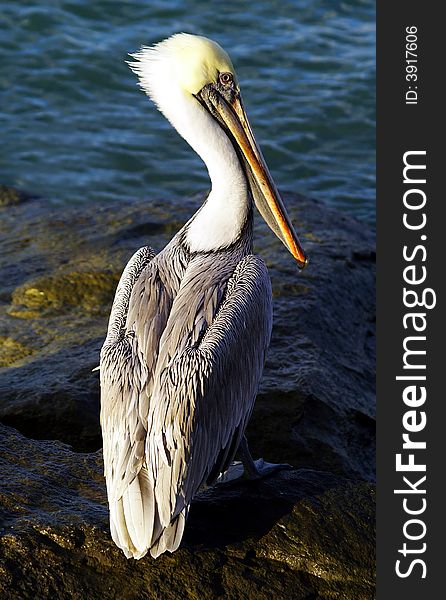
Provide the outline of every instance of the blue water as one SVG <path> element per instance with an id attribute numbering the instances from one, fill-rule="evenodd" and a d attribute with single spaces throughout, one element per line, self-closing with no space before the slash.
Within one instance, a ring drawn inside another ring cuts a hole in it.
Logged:
<path id="1" fill-rule="evenodd" d="M 181 31 L 202 34 L 217 40 L 230 54 L 236 67 L 250 121 L 278 186 L 320 198 L 372 222 L 374 218 L 375 180 L 374 67 L 374 1 L 290 0 L 260 2 L 196 0 L 188 2 L 85 0 L 0 1 L 0 183 L 13 185 L 47 198 L 50 202 L 66 204 L 101 202 L 118 198 L 179 198 L 205 190 L 209 184 L 204 166 L 136 86 L 136 79 L 125 63 L 127 53 Z"/>

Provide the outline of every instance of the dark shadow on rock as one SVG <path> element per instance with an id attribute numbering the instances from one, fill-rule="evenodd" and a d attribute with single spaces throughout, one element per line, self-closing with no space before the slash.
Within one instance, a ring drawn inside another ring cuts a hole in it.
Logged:
<path id="1" fill-rule="evenodd" d="M 99 338 L 77 347 L 68 347 L 55 354 L 36 359 L 19 368 L 12 367 L 5 372 L 0 380 L 0 421 L 15 428 L 28 437 L 35 439 L 56 439 L 71 445 L 76 451 L 83 452 L 96 451 L 102 444 L 99 422 L 99 373 L 91 371 L 98 365 L 99 350 L 103 340 Z"/>
<path id="2" fill-rule="evenodd" d="M 126 229 L 125 232 L 121 232 L 119 235 L 119 240 L 128 239 L 135 239 L 140 238 L 147 239 L 155 235 L 164 234 L 171 234 L 172 236 L 182 227 L 184 223 L 177 221 L 170 221 L 166 223 L 160 223 L 148 221 L 144 221 Z"/>
<path id="3" fill-rule="evenodd" d="M 276 522 L 292 512 L 293 506 L 300 500 L 311 499 L 348 481 L 329 473 L 319 472 L 306 469 L 285 471 L 276 475 L 257 481 L 238 480 L 231 482 L 218 484 L 210 490 L 200 493 L 192 505 L 184 540 L 184 546 L 191 547 L 221 548 L 229 544 L 239 543 L 251 538 L 260 538 L 269 532 Z"/>

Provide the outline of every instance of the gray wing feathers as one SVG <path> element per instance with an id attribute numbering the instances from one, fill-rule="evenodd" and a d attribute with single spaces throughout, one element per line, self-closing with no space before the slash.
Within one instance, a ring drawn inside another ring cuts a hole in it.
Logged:
<path id="1" fill-rule="evenodd" d="M 209 476 L 214 479 L 233 457 L 250 416 L 262 371 L 271 331 L 271 286 L 263 260 L 253 256 L 244 257 L 238 264 L 214 263 L 212 257 L 192 259 L 175 293 L 149 248 L 142 248 L 129 262 L 119 283 L 111 315 L 107 338 L 101 352 L 101 421 L 104 443 L 104 462 L 110 508 L 111 536 L 127 557 L 141 558 L 149 551 L 154 558 L 167 550 L 173 551 L 180 545 L 190 501 Z"/>
<path id="2" fill-rule="evenodd" d="M 111 311 L 106 342 L 114 339 L 119 339 L 123 332 L 125 325 L 130 299 L 134 284 L 139 277 L 143 268 L 149 263 L 154 256 L 153 250 L 148 247 L 143 247 L 134 254 L 126 266 L 120 278 Z"/>
<path id="3" fill-rule="evenodd" d="M 152 262 L 153 254 L 149 248 L 142 248 L 131 259 L 125 269 L 119 283 L 112 308 L 107 338 L 101 351 L 100 373 L 101 377 L 101 423 L 103 435 L 104 465 L 110 509 L 110 521 L 112 536 L 116 544 L 121 547 L 127 556 L 142 557 L 147 551 L 155 527 L 154 494 L 148 478 L 145 453 L 145 445 L 151 376 L 158 349 L 159 340 L 151 332 L 151 322 L 167 321 L 170 305 L 167 292 L 159 277 L 157 266 Z M 162 326 L 155 324 L 155 330 Z"/>
<path id="4" fill-rule="evenodd" d="M 174 552 L 179 547 L 184 531 L 185 524 L 187 516 L 187 509 L 183 509 L 162 532 L 155 543 L 150 547 L 150 553 L 153 558 L 156 558 L 166 551 Z"/>
<path id="5" fill-rule="evenodd" d="M 124 552 L 127 557 L 140 558 L 145 555 L 151 542 L 154 525 L 154 499 L 153 488 L 149 485 L 146 468 L 142 467 L 140 471 L 124 490 L 122 497 L 113 501 L 109 500 L 110 506 L 110 524 L 112 537 L 115 542 Z"/>
<path id="6" fill-rule="evenodd" d="M 222 456 L 222 464 L 232 459 L 223 451 L 232 445 L 234 453 L 239 443 L 233 444 L 235 434 L 240 439 L 251 413 L 262 371 L 271 331 L 271 287 L 265 265 L 258 257 L 248 256 L 240 262 L 228 283 L 225 298 L 198 346 L 189 345 L 158 371 L 149 411 L 149 426 L 145 452 L 150 456 L 149 477 L 154 487 L 156 504 L 161 526 L 166 527 L 189 506 L 193 496 L 212 471 L 218 470 L 217 459 Z M 218 296 L 213 290 L 207 301 Z M 206 315 L 206 306 L 201 308 Z"/>

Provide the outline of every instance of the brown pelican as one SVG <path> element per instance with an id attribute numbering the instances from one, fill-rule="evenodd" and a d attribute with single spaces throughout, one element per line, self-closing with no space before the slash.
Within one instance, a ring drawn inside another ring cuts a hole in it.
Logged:
<path id="1" fill-rule="evenodd" d="M 239 449 L 246 472 L 253 477 L 271 471 L 277 466 L 252 462 L 244 435 L 261 378 L 272 325 L 271 286 L 265 263 L 252 250 L 253 201 L 272 230 L 290 251 L 302 269 L 307 260 L 248 123 L 234 69 L 226 52 L 216 43 L 198 35 L 178 34 L 151 47 L 142 47 L 129 63 L 144 90 L 179 133 L 204 160 L 213 186 L 204 204 L 157 256 L 146 246 L 137 251 L 125 268 L 115 295 L 106 338 L 101 353 L 101 421 L 112 538 L 128 557 L 141 558 L 149 551 L 153 557 L 179 548 L 191 500 L 202 485 L 211 484 L 227 469 Z"/>

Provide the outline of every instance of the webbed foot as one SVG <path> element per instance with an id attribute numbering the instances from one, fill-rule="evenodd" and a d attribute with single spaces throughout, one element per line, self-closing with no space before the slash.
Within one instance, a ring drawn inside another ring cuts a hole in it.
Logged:
<path id="1" fill-rule="evenodd" d="M 249 470 L 244 464 L 244 477 L 250 479 L 260 479 L 282 470 L 289 470 L 293 468 L 290 464 L 286 463 L 279 464 L 266 462 L 263 458 L 261 458 L 254 461 L 249 466 Z"/>
<path id="2" fill-rule="evenodd" d="M 254 461 L 249 450 L 247 439 L 243 435 L 238 451 L 241 461 L 234 461 L 225 472 L 221 474 L 217 481 L 219 483 L 232 481 L 236 479 L 243 478 L 254 480 L 263 478 L 281 470 L 293 469 L 290 464 L 276 464 L 267 462 L 262 458 L 258 459 Z"/>

